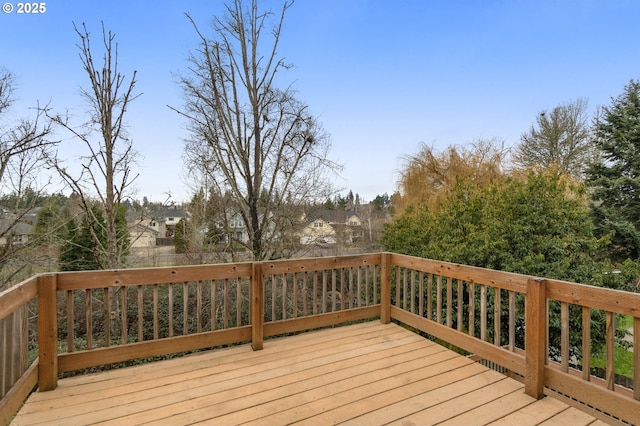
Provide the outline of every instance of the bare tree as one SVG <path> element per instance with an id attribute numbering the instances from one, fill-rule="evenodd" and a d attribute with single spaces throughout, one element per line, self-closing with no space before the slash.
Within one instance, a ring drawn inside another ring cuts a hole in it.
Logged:
<path id="1" fill-rule="evenodd" d="M 585 99 L 579 98 L 578 100 L 557 106 L 551 111 L 541 111 L 536 119 L 536 124 L 531 126 L 530 130 L 521 136 L 521 143 L 517 146 L 514 156 L 514 162 L 523 168 L 538 167 L 549 169 L 554 169 L 561 174 L 567 174 L 577 178 L 581 178 L 585 169 L 585 165 L 593 159 L 594 151 L 588 121 L 587 111 L 588 103 Z"/>
<path id="2" fill-rule="evenodd" d="M 124 118 L 129 104 L 139 96 L 132 94 L 137 80 L 135 70 L 130 80 L 120 73 L 118 59 L 118 44 L 114 42 L 115 36 L 111 31 L 107 31 L 102 23 L 102 43 L 103 53 L 101 62 L 95 63 L 89 33 L 85 24 L 79 29 L 74 23 L 74 28 L 80 39 L 78 46 L 81 63 L 89 79 L 90 84 L 88 89 L 81 89 L 81 93 L 88 105 L 89 120 L 83 125 L 77 127 L 70 123 L 69 117 L 47 113 L 54 123 L 65 129 L 76 139 L 82 142 L 87 152 L 81 157 L 79 172 L 57 159 L 53 165 L 67 185 L 79 196 L 83 213 L 86 217 L 103 268 L 115 268 L 122 266 L 129 244 L 117 230 L 117 216 L 121 203 L 126 196 L 137 176 L 132 176 L 132 168 L 137 156 L 132 140 L 126 134 Z M 104 226 L 95 213 L 96 200 L 104 213 Z M 106 234 L 106 244 L 99 236 L 100 232 Z"/>
<path id="3" fill-rule="evenodd" d="M 224 217 L 239 215 L 244 231 L 233 235 L 246 235 L 247 239 L 238 237 L 235 242 L 249 250 L 255 259 L 263 259 L 280 254 L 278 247 L 297 225 L 304 205 L 326 198 L 331 189 L 329 175 L 339 170 L 339 166 L 328 159 L 329 138 L 316 119 L 290 86 L 284 89 L 277 87 L 281 71 L 289 69 L 289 65 L 277 55 L 285 14 L 291 3 L 285 2 L 279 15 L 258 10 L 257 1 L 236 0 L 226 6 L 224 17 L 214 17 L 212 27 L 215 38 L 209 39 L 200 30 L 191 17 L 187 15 L 200 39 L 198 48 L 191 56 L 189 73 L 180 78 L 186 101 L 185 109 L 178 112 L 188 118 L 192 136 L 185 146 L 185 159 L 190 172 L 206 176 L 209 190 L 230 201 Z"/>
<path id="4" fill-rule="evenodd" d="M 10 195 L 11 205 L 3 205 L 0 214 L 0 269 L 2 273 L 0 277 L 0 290 L 18 277 L 23 270 L 33 263 L 33 258 L 25 257 L 34 245 L 35 241 L 16 240 L 20 234 L 19 228 L 24 227 L 24 217 L 36 204 L 49 182 L 46 178 L 42 178 L 41 170 L 45 163 L 45 159 L 51 157 L 50 149 L 57 143 L 47 139 L 51 132 L 51 125 L 43 122 L 42 110 L 35 107 L 35 117 L 28 119 L 24 118 L 15 123 L 4 125 L 6 115 L 14 100 L 13 96 L 15 81 L 11 73 L 4 69 L 0 69 L 0 195 Z"/>

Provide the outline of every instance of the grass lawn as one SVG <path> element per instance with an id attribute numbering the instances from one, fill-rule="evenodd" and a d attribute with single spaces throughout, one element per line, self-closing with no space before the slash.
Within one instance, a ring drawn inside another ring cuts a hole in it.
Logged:
<path id="1" fill-rule="evenodd" d="M 633 351 L 628 350 L 616 344 L 614 347 L 614 352 L 615 370 L 616 374 L 628 377 L 633 377 Z M 627 316 L 618 316 L 618 329 L 630 329 L 633 325 L 633 317 Z M 603 347 L 602 351 L 603 355 L 598 357 L 593 356 L 590 364 L 594 367 L 606 368 L 606 359 L 605 350 Z"/>

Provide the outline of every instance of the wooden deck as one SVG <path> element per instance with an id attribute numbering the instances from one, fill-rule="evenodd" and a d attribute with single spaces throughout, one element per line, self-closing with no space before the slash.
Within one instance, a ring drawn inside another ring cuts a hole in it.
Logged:
<path id="1" fill-rule="evenodd" d="M 325 330 L 265 341 L 263 350 L 253 352 L 249 345 L 200 353 L 181 358 L 60 380 L 56 390 L 32 394 L 11 425 L 48 424 L 111 424 L 115 425 L 154 424 L 178 425 L 201 423 L 228 425 L 245 423 L 271 425 L 297 423 L 318 425 L 335 424 L 390 424 L 416 425 L 435 424 L 602 425 L 606 423 L 550 397 L 537 401 L 524 394 L 522 384 L 487 368 L 393 324 L 385 325 L 373 322 Z"/>

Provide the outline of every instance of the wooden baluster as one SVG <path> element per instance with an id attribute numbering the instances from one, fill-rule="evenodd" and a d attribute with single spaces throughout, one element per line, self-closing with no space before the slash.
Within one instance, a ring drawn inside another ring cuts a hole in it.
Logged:
<path id="1" fill-rule="evenodd" d="M 436 301 L 436 320 L 438 324 L 442 324 L 442 281 L 445 277 L 438 276 L 436 279 L 437 288 Z"/>
<path id="2" fill-rule="evenodd" d="M 427 275 L 427 317 L 429 320 L 433 320 L 433 276 L 430 272 Z"/>
<path id="3" fill-rule="evenodd" d="M 303 297 L 303 316 L 307 316 L 308 314 L 308 278 L 308 272 L 303 272 L 302 275 Z"/>
<path id="4" fill-rule="evenodd" d="M 514 291 L 510 290 L 508 293 L 509 303 L 509 335 L 508 348 L 511 352 L 515 350 L 515 344 L 516 312 L 516 296 Z"/>
<path id="5" fill-rule="evenodd" d="M 590 381 L 591 373 L 590 375 L 591 363 L 591 312 L 589 307 L 583 306 L 582 309 L 582 376 L 584 381 Z"/>
<path id="6" fill-rule="evenodd" d="M 410 305 L 411 313 L 415 313 L 415 290 L 416 282 L 415 275 L 416 271 L 415 270 L 411 270 L 411 295 L 410 293 L 411 300 Z"/>
<path id="7" fill-rule="evenodd" d="M 143 286 L 138 284 L 137 289 L 137 297 L 138 319 L 138 341 L 144 341 L 143 313 Z"/>
<path id="8" fill-rule="evenodd" d="M 424 290 L 424 272 L 420 271 L 419 275 L 419 279 L 418 283 L 419 287 L 418 295 L 419 299 L 419 305 L 418 307 L 419 311 L 419 315 L 424 318 L 424 299 L 425 295 Z"/>
<path id="9" fill-rule="evenodd" d="M 615 313 L 606 311 L 606 378 L 607 388 L 613 391 L 615 388 L 615 361 L 614 357 L 615 343 Z"/>
<path id="10" fill-rule="evenodd" d="M 370 293 L 369 273 L 369 269 L 370 269 L 369 265 L 366 265 L 363 267 L 364 269 L 365 278 L 364 276 L 365 290 L 365 306 L 369 306 L 371 304 Z"/>
<path id="11" fill-rule="evenodd" d="M 447 304 L 446 309 L 446 326 L 450 328 L 452 327 L 452 308 L 453 304 L 452 283 L 452 278 L 447 276 L 446 299 Z"/>
<path id="12" fill-rule="evenodd" d="M 158 284 L 154 284 L 153 289 L 153 328 L 154 340 L 157 340 L 159 337 L 159 327 L 158 323 L 159 323 L 158 317 L 159 299 L 159 289 Z"/>
<path id="13" fill-rule="evenodd" d="M 331 277 L 332 283 L 332 304 L 331 311 L 335 313 L 337 306 L 337 291 L 336 274 L 336 270 L 335 267 L 332 271 Z"/>
<path id="14" fill-rule="evenodd" d="M 85 315 L 86 337 L 86 349 L 89 350 L 93 348 L 93 334 L 92 311 L 92 290 L 88 288 L 85 292 Z"/>
<path id="15" fill-rule="evenodd" d="M 111 318 L 110 307 L 109 288 L 103 288 L 103 309 L 104 325 L 103 323 L 104 331 L 104 346 L 109 348 L 110 344 Z"/>
<path id="16" fill-rule="evenodd" d="M 293 318 L 297 318 L 298 304 L 298 285 L 299 287 L 298 278 L 298 274 L 294 272 L 292 275 L 293 281 L 293 293 L 292 300 L 293 298 L 292 309 L 292 316 Z"/>
<path id="17" fill-rule="evenodd" d="M 197 324 L 196 325 L 197 333 L 202 333 L 202 308 L 203 304 L 202 295 L 203 297 L 202 290 L 202 281 L 198 280 L 196 284 L 196 320 Z"/>
<path id="18" fill-rule="evenodd" d="M 401 306 L 401 290 L 400 292 L 401 286 L 400 271 L 401 267 L 395 267 L 396 273 L 395 286 L 396 292 L 395 290 L 396 295 L 395 304 L 396 308 Z"/>
<path id="19" fill-rule="evenodd" d="M 225 277 L 223 287 L 223 328 L 228 330 L 229 326 L 229 316 L 228 295 L 229 279 Z"/>
<path id="20" fill-rule="evenodd" d="M 173 337 L 174 333 L 174 283 L 170 283 L 168 289 L 168 325 L 169 329 L 168 331 L 169 337 Z"/>
<path id="21" fill-rule="evenodd" d="M 121 321 L 122 325 L 121 334 L 121 343 L 124 344 L 128 343 L 128 329 L 127 304 L 128 300 L 127 295 L 128 287 L 122 285 L 121 290 Z"/>
<path id="22" fill-rule="evenodd" d="M 568 372 L 569 364 L 569 307 L 567 302 L 561 302 L 561 367 L 562 371 L 566 373 Z"/>
<path id="23" fill-rule="evenodd" d="M 211 314 L 210 312 L 211 320 L 211 330 L 213 331 L 217 329 L 217 287 L 216 280 L 212 279 L 210 284 L 211 288 Z"/>
<path id="24" fill-rule="evenodd" d="M 403 287 L 402 302 L 402 308 L 403 310 L 407 310 L 407 305 L 408 305 L 407 301 L 408 297 L 408 278 L 407 276 L 408 272 L 407 268 L 403 268 L 402 279 L 402 284 L 403 282 L 402 289 Z"/>
<path id="25" fill-rule="evenodd" d="M 468 327 L 470 336 L 475 337 L 475 305 L 476 307 L 475 298 L 475 284 L 472 280 L 469 283 L 469 322 Z"/>
<path id="26" fill-rule="evenodd" d="M 236 327 L 242 326 L 242 315 L 243 309 L 242 307 L 243 303 L 242 290 L 242 282 L 240 278 L 235 278 L 236 286 Z"/>
<path id="27" fill-rule="evenodd" d="M 322 274 L 322 307 L 321 312 L 326 314 L 327 310 L 327 293 L 328 289 L 327 288 L 328 282 L 327 271 L 323 269 Z"/>
<path id="28" fill-rule="evenodd" d="M 281 301 L 282 317 L 283 320 L 287 319 L 287 282 L 286 275 L 283 273 L 281 277 L 282 286 L 282 297 Z"/>
<path id="29" fill-rule="evenodd" d="M 67 316 L 66 320 L 67 328 L 67 352 L 74 352 L 75 348 L 74 335 L 74 317 L 73 294 L 73 290 L 67 290 L 66 295 L 66 314 Z"/>
<path id="30" fill-rule="evenodd" d="M 481 315 L 480 322 L 480 338 L 482 341 L 486 341 L 487 315 L 487 285 L 480 285 L 480 317 Z"/>
<path id="31" fill-rule="evenodd" d="M 349 307 L 352 308 L 355 306 L 355 296 L 353 291 L 354 289 L 354 278 L 353 269 L 354 268 L 350 267 L 348 272 L 349 280 Z"/>
<path id="32" fill-rule="evenodd" d="M 640 317 L 634 317 L 633 328 L 633 346 L 634 350 L 633 363 L 633 379 L 634 395 L 634 399 L 640 400 Z"/>
<path id="33" fill-rule="evenodd" d="M 494 345 L 501 346 L 501 289 L 496 287 L 494 290 Z"/>
<path id="34" fill-rule="evenodd" d="M 377 268 L 374 264 L 372 267 L 372 281 L 373 299 L 373 303 L 374 305 L 378 304 L 378 289 L 377 276 L 378 278 Z"/>
<path id="35" fill-rule="evenodd" d="M 463 309 L 464 301 L 463 292 L 464 284 L 463 280 L 458 279 L 457 282 L 457 319 L 456 323 L 458 332 L 463 330 Z"/>
<path id="36" fill-rule="evenodd" d="M 317 315 L 318 311 L 318 302 L 317 298 L 318 290 L 318 273 L 319 272 L 315 271 L 311 273 L 313 274 L 312 294 L 312 299 L 313 315 Z"/>
<path id="37" fill-rule="evenodd" d="M 183 335 L 187 335 L 189 332 L 189 326 L 188 321 L 189 317 L 189 313 L 188 309 L 189 305 L 189 295 L 188 282 L 183 282 Z"/>
<path id="38" fill-rule="evenodd" d="M 270 278 L 271 280 L 271 287 L 272 293 L 271 302 L 271 315 L 272 313 L 271 318 L 272 321 L 276 321 L 278 319 L 277 316 L 276 304 L 277 302 L 277 288 L 276 279 L 275 275 L 271 274 Z"/>
<path id="39" fill-rule="evenodd" d="M 356 286 L 357 294 L 357 306 L 359 307 L 363 306 L 362 301 L 362 290 L 361 285 L 362 281 L 361 272 L 361 267 L 357 265 L 356 270 L 356 278 L 357 282 Z"/>

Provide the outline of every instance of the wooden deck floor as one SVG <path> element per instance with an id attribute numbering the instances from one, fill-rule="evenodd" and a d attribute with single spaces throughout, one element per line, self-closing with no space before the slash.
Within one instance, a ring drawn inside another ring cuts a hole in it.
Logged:
<path id="1" fill-rule="evenodd" d="M 338 424 L 370 425 L 381 424 L 425 425 L 434 424 L 601 425 L 606 423 L 550 397 L 537 401 L 525 395 L 521 384 L 397 326 L 371 322 L 266 341 L 263 350 L 254 352 L 248 345 L 196 354 L 181 358 L 101 373 L 60 380 L 57 390 L 32 394 L 11 425 L 46 424 L 103 424 L 124 425 L 155 424 L 178 425 L 201 423 L 228 425 L 245 423 L 271 425 L 296 423 L 317 425 Z"/>

